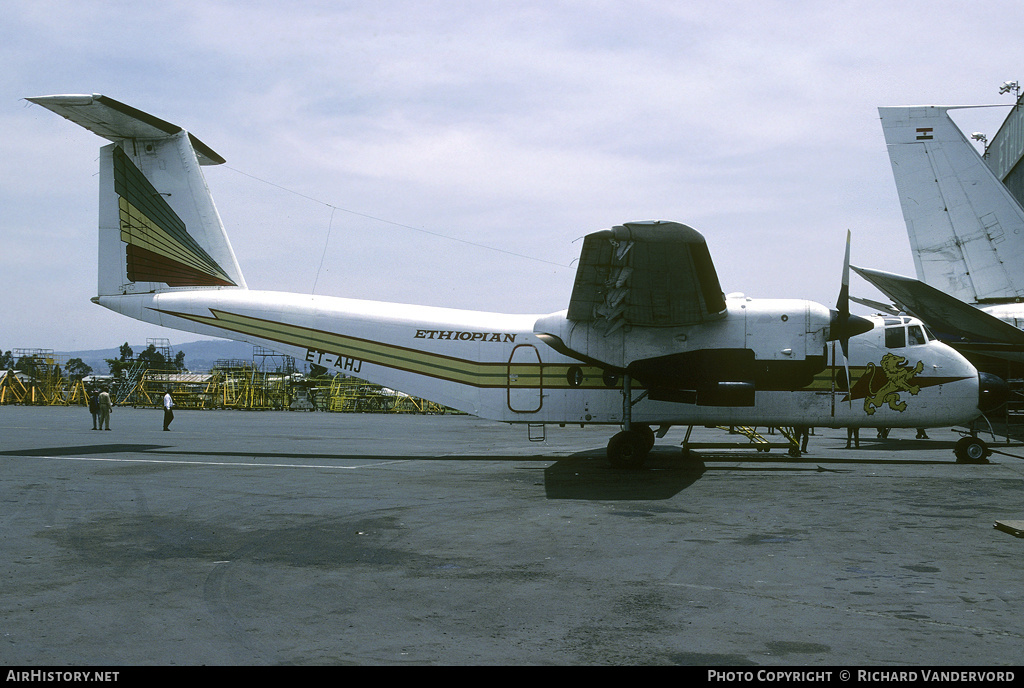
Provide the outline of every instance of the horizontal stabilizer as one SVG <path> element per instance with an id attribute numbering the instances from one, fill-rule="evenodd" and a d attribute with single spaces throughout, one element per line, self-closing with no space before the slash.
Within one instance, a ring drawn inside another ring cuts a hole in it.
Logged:
<path id="1" fill-rule="evenodd" d="M 26 98 L 31 101 L 112 142 L 99 148 L 99 247 L 98 296 L 109 296 L 159 292 L 174 289 L 217 288 L 245 288 L 245 282 L 200 165 L 221 164 L 225 160 L 182 128 L 102 95 L 57 95 Z"/>
<path id="2" fill-rule="evenodd" d="M 129 139 L 149 140 L 167 138 L 181 132 L 183 128 L 148 114 L 111 98 L 98 94 L 86 95 L 55 95 L 25 98 L 30 102 L 40 105 L 104 138 L 116 143 Z M 189 132 L 189 138 L 200 165 L 223 164 L 226 160 Z"/>
<path id="3" fill-rule="evenodd" d="M 969 341 L 996 342 L 1024 346 L 1024 331 L 989 314 L 915 279 L 881 271 L 850 266 L 853 270 L 870 282 L 908 313 L 921 319 L 931 328 L 943 334 L 952 334 Z"/>

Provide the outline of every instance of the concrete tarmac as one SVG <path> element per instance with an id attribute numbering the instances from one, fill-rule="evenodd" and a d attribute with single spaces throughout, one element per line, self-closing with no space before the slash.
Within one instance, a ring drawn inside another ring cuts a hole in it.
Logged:
<path id="1" fill-rule="evenodd" d="M 1021 663 L 1024 540 L 992 527 L 997 519 L 1024 519 L 1024 447 L 998 445 L 989 465 L 955 464 L 950 429 L 930 430 L 931 440 L 914 440 L 914 430 L 896 430 L 884 441 L 864 429 L 860 449 L 845 450 L 845 431 L 816 429 L 806 455 L 795 460 L 782 451 L 699 451 L 686 460 L 679 449 L 683 428 L 659 440 L 643 471 L 612 471 L 603 450 L 615 428 L 548 428 L 546 442 L 528 442 L 526 429 L 466 417 L 179 410 L 169 433 L 161 431 L 161 410 L 115 409 L 109 431 L 91 431 L 91 416 L 81 408 L 0 407 L 0 411 L 0 521 L 3 525 L 0 660 L 4 665 L 461 665 L 1002 666 Z M 699 430 L 695 441 L 731 439 L 720 431 Z"/>

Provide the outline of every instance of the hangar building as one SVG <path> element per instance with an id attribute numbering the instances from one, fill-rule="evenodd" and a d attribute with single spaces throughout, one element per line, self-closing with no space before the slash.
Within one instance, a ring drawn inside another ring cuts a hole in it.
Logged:
<path id="1" fill-rule="evenodd" d="M 986 162 L 1000 180 L 1004 183 L 1015 198 L 1024 206 L 1024 163 L 1021 162 L 1024 157 L 1024 96 L 1022 96 L 1004 121 L 999 130 L 992 138 L 987 147 L 984 156 Z"/>

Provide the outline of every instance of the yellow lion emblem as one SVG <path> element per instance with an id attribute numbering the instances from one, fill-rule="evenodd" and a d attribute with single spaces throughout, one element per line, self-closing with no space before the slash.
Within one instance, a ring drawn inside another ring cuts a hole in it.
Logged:
<path id="1" fill-rule="evenodd" d="M 867 415 L 873 415 L 877 409 L 887 404 L 890 409 L 901 412 L 906 409 L 906 402 L 899 399 L 902 391 L 916 396 L 921 388 L 917 385 L 912 384 L 914 377 L 923 370 L 923 364 L 920 360 L 913 368 L 904 364 L 907 358 L 887 352 L 880 361 L 880 369 L 869 361 L 865 375 L 868 379 L 868 387 L 864 408 Z M 880 385 L 876 387 L 876 377 Z"/>

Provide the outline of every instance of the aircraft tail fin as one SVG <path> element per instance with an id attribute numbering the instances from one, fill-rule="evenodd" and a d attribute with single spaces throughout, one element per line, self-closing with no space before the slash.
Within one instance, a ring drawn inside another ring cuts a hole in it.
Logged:
<path id="1" fill-rule="evenodd" d="M 99 252 L 99 296 L 209 287 L 247 287 L 199 165 L 222 164 L 224 159 L 184 129 L 107 97 L 97 94 L 42 96 L 28 99 L 113 142 L 101 148 L 100 165 Z"/>
<path id="2" fill-rule="evenodd" d="M 914 257 L 917 274 L 920 280 L 964 302 L 980 304 L 1020 300 L 1024 292 L 1024 209 L 1002 184 L 947 113 L 954 107 L 920 106 L 916 107 L 880 107 L 879 112 L 901 205 Z"/>

